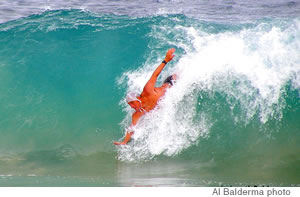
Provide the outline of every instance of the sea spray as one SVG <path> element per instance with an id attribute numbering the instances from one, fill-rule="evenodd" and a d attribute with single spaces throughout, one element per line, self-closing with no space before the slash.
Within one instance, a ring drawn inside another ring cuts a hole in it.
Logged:
<path id="1" fill-rule="evenodd" d="M 207 29 L 188 27 L 176 25 L 174 29 L 182 39 L 181 35 L 188 35 L 187 40 L 178 40 L 179 46 L 184 52 L 178 56 L 176 62 L 169 64 L 162 75 L 166 76 L 175 73 L 179 76 L 174 86 L 168 90 L 155 109 L 147 114 L 140 120 L 135 129 L 134 141 L 127 148 L 120 148 L 119 159 L 132 161 L 137 160 L 148 160 L 160 154 L 170 156 L 175 155 L 199 141 L 199 139 L 209 136 L 211 128 L 226 113 L 226 117 L 231 117 L 233 124 L 246 128 L 251 120 L 258 118 L 261 125 L 257 129 L 263 133 L 263 128 L 269 120 L 281 121 L 286 103 L 282 97 L 285 93 L 285 87 L 292 83 L 295 90 L 299 89 L 298 80 L 294 76 L 300 72 L 299 41 L 299 21 L 295 20 L 291 23 L 278 25 L 275 21 L 275 24 L 264 23 L 248 28 L 243 28 L 237 31 L 219 32 L 208 34 Z M 148 62 L 141 69 L 123 74 L 128 78 L 128 91 L 136 89 L 140 91 L 163 56 L 162 52 L 155 62 Z M 153 28 L 151 33 L 154 37 L 167 42 L 171 47 L 174 43 L 173 37 L 169 36 L 173 31 L 164 27 L 159 29 Z M 201 107 L 206 103 L 201 99 L 205 94 L 208 100 L 216 100 L 219 96 L 222 101 L 217 101 L 207 109 Z M 219 109 L 215 104 L 221 103 L 230 109 L 226 111 L 219 111 L 220 117 L 212 117 L 212 112 Z M 127 114 L 125 128 L 132 112 L 127 106 Z M 228 132 L 225 127 L 223 132 Z M 273 132 L 269 129 L 268 134 Z M 178 28 L 182 32 L 177 32 Z M 150 55 L 149 59 L 154 59 Z"/>

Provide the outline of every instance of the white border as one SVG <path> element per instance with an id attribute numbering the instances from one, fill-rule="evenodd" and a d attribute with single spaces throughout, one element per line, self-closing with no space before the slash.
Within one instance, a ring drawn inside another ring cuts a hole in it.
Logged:
<path id="1" fill-rule="evenodd" d="M 157 197 L 161 196 L 166 197 L 178 197 L 176 196 L 185 197 L 207 197 L 205 196 L 222 197 L 237 196 L 272 197 L 276 196 L 281 197 L 300 197 L 300 187 L 134 187 L 67 187 L 1 187 L 0 192 L 1 196 L 36 197 L 70 197 L 109 197 L 113 196 L 124 197 Z M 252 195 L 238 194 L 238 191 L 247 191 L 243 193 L 246 193 L 252 190 L 256 190 L 263 191 L 264 195 Z M 218 194 L 214 193 L 216 190 L 221 192 Z M 275 193 L 271 194 L 270 191 L 275 192 L 277 191 L 277 196 Z M 231 194 L 224 192 L 225 191 L 231 191 Z M 285 196 L 283 192 L 283 191 L 285 191 Z"/>

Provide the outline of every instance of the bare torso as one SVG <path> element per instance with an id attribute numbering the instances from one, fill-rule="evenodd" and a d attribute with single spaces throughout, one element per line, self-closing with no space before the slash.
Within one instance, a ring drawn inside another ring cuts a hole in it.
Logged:
<path id="1" fill-rule="evenodd" d="M 148 112 L 155 108 L 157 104 L 161 97 L 163 97 L 165 93 L 167 88 L 171 86 L 167 84 L 163 84 L 161 87 L 155 87 L 153 91 L 149 91 L 143 90 L 143 91 L 139 98 L 142 103 L 142 108 L 146 111 Z"/>

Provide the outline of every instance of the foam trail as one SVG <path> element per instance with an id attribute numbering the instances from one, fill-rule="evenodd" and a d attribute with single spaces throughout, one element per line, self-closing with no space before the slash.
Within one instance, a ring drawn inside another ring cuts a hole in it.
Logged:
<path id="1" fill-rule="evenodd" d="M 211 100 L 215 99 L 216 93 L 224 95 L 226 103 L 231 110 L 231 115 L 236 122 L 246 125 L 257 115 L 262 125 L 266 123 L 271 119 L 281 119 L 285 103 L 281 96 L 284 92 L 284 88 L 288 82 L 292 82 L 294 88 L 299 89 L 300 58 L 298 53 L 300 44 L 299 21 L 295 19 L 291 24 L 272 24 L 262 23 L 253 27 L 234 32 L 207 33 L 203 28 L 186 27 L 177 25 L 173 31 L 181 30 L 183 35 L 187 35 L 186 39 L 178 40 L 179 45 L 185 52 L 176 63 L 174 67 L 169 68 L 164 71 L 163 78 L 175 71 L 180 76 L 176 84 L 168 90 L 165 96 L 159 103 L 157 108 L 146 115 L 139 122 L 135 129 L 134 141 L 131 146 L 119 148 L 119 159 L 133 161 L 150 159 L 157 155 L 173 156 L 196 143 L 200 138 L 209 136 L 210 129 L 216 120 L 212 120 L 209 112 L 196 109 L 203 104 L 199 101 L 203 95 L 208 94 Z M 124 74 L 122 79 L 128 78 L 128 91 L 135 89 L 141 90 L 160 60 L 146 63 L 142 69 Z M 167 36 L 172 30 L 166 28 L 153 28 L 153 34 L 172 45 L 175 41 Z M 127 107 L 128 116 L 123 122 L 124 128 L 130 121 L 131 110 Z"/>

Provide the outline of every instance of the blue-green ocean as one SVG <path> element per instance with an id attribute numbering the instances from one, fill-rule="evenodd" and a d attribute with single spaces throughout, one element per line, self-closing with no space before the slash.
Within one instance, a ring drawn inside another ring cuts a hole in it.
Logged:
<path id="1" fill-rule="evenodd" d="M 0 186 L 256 186 L 300 186 L 300 1 L 267 1 L 263 3 L 224 1 L 163 1 L 104 1 L 100 3 L 96 1 L 72 1 L 63 3 L 58 1 L 27 1 L 3 1 L 0 6 Z M 125 101 L 126 94 L 131 91 L 141 91 L 154 70 L 161 63 L 168 48 L 176 48 L 175 57 L 164 69 L 157 83 L 158 87 L 166 77 L 174 73 L 178 74 L 178 80 L 166 93 L 156 108 L 144 116 L 136 126 L 134 138 L 127 146 L 115 147 L 112 142 L 121 139 L 130 123 L 132 111 Z"/>

